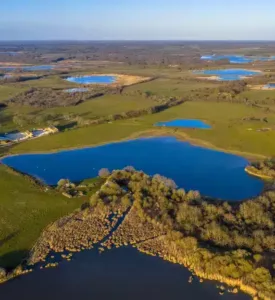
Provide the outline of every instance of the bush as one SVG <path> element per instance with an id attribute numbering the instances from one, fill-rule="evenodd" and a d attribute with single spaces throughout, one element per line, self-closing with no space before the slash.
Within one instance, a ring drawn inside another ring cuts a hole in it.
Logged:
<path id="1" fill-rule="evenodd" d="M 98 174 L 99 176 L 99 177 L 103 178 L 107 178 L 110 174 L 110 172 L 107 168 L 104 168 L 100 169 Z"/>

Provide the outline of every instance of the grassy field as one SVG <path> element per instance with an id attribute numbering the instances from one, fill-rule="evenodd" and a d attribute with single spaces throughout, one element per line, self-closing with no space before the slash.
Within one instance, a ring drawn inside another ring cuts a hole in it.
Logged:
<path id="1" fill-rule="evenodd" d="M 43 192 L 36 186 L 30 183 L 28 179 L 15 173 L 1 164 L 0 166 L 0 191 L 1 189 L 0 206 L 0 266 L 8 267 L 12 267 L 19 263 L 25 256 L 41 233 L 42 229 L 50 223 L 64 215 L 68 214 L 80 206 L 86 199 L 68 199 L 61 195 L 53 191 Z"/>
<path id="2" fill-rule="evenodd" d="M 156 122 L 180 118 L 201 119 L 212 125 L 212 130 L 177 129 L 187 134 L 191 138 L 201 139 L 212 144 L 217 147 L 235 151 L 240 151 L 269 156 L 275 154 L 275 131 L 259 132 L 255 130 L 265 127 L 270 127 L 275 128 L 275 119 L 272 113 L 270 117 L 261 109 L 240 104 L 207 102 L 187 102 L 179 106 L 174 107 L 160 113 L 129 120 L 115 122 L 111 124 L 105 124 L 87 127 L 69 131 L 51 136 L 43 137 L 39 139 L 28 141 L 17 145 L 11 149 L 11 153 L 39 152 L 94 145 L 124 139 L 132 136 L 140 132 L 154 128 Z M 269 123 L 261 121 L 244 121 L 243 118 L 255 117 L 262 118 L 267 116 Z"/>
<path id="3" fill-rule="evenodd" d="M 85 117 L 86 118 L 91 118 L 98 117 L 125 112 L 132 110 L 147 108 L 157 104 L 152 100 L 136 96 L 110 95 L 106 95 L 92 100 L 89 100 L 81 104 L 76 106 L 64 107 L 51 108 L 43 110 L 37 110 L 38 114 L 68 114 L 70 113 Z"/>
<path id="4" fill-rule="evenodd" d="M 168 96 L 183 97 L 191 91 L 195 89 L 204 88 L 212 88 L 217 87 L 217 84 L 210 81 L 198 81 L 198 82 L 190 80 L 183 80 L 179 77 L 178 79 L 164 78 L 159 78 L 155 80 L 145 83 L 139 84 L 126 88 L 124 92 L 131 92 L 139 90 L 144 92 L 149 91 L 156 95 L 163 95 Z"/>
<path id="5" fill-rule="evenodd" d="M 21 86 L 15 86 L 14 84 L 12 85 L 0 85 L 0 103 L 24 91 L 27 90 L 27 87 Z"/>
<path id="6" fill-rule="evenodd" d="M 55 120 L 62 121 L 67 116 L 78 116 L 84 119 L 92 119 L 133 110 L 144 109 L 148 108 L 157 104 L 158 103 L 153 100 L 138 96 L 116 95 L 103 95 L 105 96 L 90 100 L 76 106 L 45 108 L 36 108 L 28 106 L 12 106 L 2 110 L 0 116 L 2 121 L 0 131 L 7 132 L 11 130 L 23 130 L 35 128 L 43 126 L 47 126 L 47 116 L 51 115 Z M 18 115 L 29 116 L 30 120 L 37 117 L 41 117 L 42 122 L 36 123 L 31 121 L 25 125 L 21 127 L 14 123 L 13 122 L 13 115 Z"/>

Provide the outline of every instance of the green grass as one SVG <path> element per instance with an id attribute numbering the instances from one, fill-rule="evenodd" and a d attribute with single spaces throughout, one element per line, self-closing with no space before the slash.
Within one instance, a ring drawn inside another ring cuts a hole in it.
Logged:
<path id="1" fill-rule="evenodd" d="M 217 84 L 211 82 L 199 81 L 199 82 L 188 80 L 183 80 L 180 78 L 176 79 L 166 78 L 161 78 L 148 82 L 131 86 L 125 89 L 125 92 L 131 92 L 135 91 L 140 90 L 144 92 L 149 91 L 157 95 L 173 96 L 184 97 L 194 89 L 205 88 L 210 88 L 217 87 Z"/>
<path id="2" fill-rule="evenodd" d="M 239 97 L 243 98 L 247 98 L 251 101 L 266 101 L 267 103 L 274 104 L 275 100 L 275 90 L 248 90 L 250 91 L 246 91 L 240 94 Z"/>
<path id="3" fill-rule="evenodd" d="M 23 86 L 15 86 L 14 84 L 12 85 L 0 85 L 0 103 L 26 90 L 27 90 L 27 88 Z"/>
<path id="4" fill-rule="evenodd" d="M 269 118 L 263 110 L 240 104 L 208 102 L 188 102 L 179 106 L 171 108 L 158 114 L 149 115 L 135 119 L 115 122 L 111 124 L 105 124 L 87 127 L 69 131 L 51 136 L 43 137 L 39 139 L 28 141 L 17 145 L 11 149 L 11 153 L 40 152 L 100 144 L 127 138 L 136 133 L 150 129 L 153 129 L 156 122 L 170 120 L 180 118 L 201 119 L 212 125 L 212 130 L 177 129 L 187 134 L 190 138 L 194 138 L 211 143 L 217 147 L 235 151 L 240 151 L 271 156 L 275 153 L 275 131 L 265 132 L 257 132 L 256 129 L 266 127 L 270 127 L 275 128 L 275 120 L 272 113 Z M 270 121 L 269 123 L 254 121 L 243 121 L 243 118 L 252 117 L 252 116 L 260 118 L 267 116 Z M 247 130 L 250 128 L 254 129 L 251 131 Z"/>
<path id="5" fill-rule="evenodd" d="M 61 89 L 65 88 L 74 87 L 74 84 L 71 83 L 61 78 L 60 76 L 56 75 L 51 75 L 53 76 L 48 76 L 45 78 L 38 79 L 25 81 L 19 83 L 20 86 L 30 88 L 30 87 L 39 88 L 56 88 Z"/>
<path id="6" fill-rule="evenodd" d="M 8 267 L 12 267 L 19 263 L 25 256 L 39 236 L 43 228 L 50 223 L 80 207 L 85 199 L 68 199 L 61 195 L 53 191 L 43 192 L 36 186 L 32 184 L 24 177 L 15 173 L 1 164 L 0 169 L 0 191 L 1 189 L 0 206 L 0 266 Z"/>
<path id="7" fill-rule="evenodd" d="M 60 115 L 68 115 L 79 116 L 85 119 L 92 119 L 133 110 L 144 109 L 148 108 L 157 104 L 158 103 L 153 100 L 138 96 L 114 95 L 105 95 L 105 96 L 90 100 L 76 106 L 48 108 L 36 108 L 28 106 L 14 106 L 6 108 L 0 113 L 0 117 L 2 120 L 2 127 L 0 130 L 6 132 L 10 130 L 23 130 L 35 128 L 47 125 L 46 121 L 38 124 L 32 123 L 27 124 L 21 128 L 12 122 L 13 115 L 22 115 L 34 117 L 52 115 L 56 116 L 56 120 L 60 120 Z"/>
<path id="8" fill-rule="evenodd" d="M 41 114 L 47 113 L 54 114 L 61 114 L 72 113 L 87 118 L 91 118 L 98 117 L 125 112 L 132 110 L 136 110 L 151 107 L 157 103 L 149 99 L 144 98 L 137 96 L 111 95 L 106 95 L 92 100 L 89 100 L 77 106 L 65 107 L 52 108 L 44 110 L 39 112 Z"/>
<path id="9" fill-rule="evenodd" d="M 86 127 L 64 132 L 50 136 L 41 137 L 41 138 L 28 141 L 18 144 L 13 148 L 11 150 L 12 153 L 39 152 L 48 151 L 52 151 L 62 149 L 82 147 L 92 145 L 110 142 L 126 138 L 135 133 L 144 130 L 148 128 L 148 126 L 138 123 L 131 120 L 126 122 L 115 122 L 112 124 L 105 124 Z"/>

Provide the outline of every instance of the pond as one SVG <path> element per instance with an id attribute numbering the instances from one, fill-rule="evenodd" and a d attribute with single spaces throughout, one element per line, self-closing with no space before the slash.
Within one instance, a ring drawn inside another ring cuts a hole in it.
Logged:
<path id="1" fill-rule="evenodd" d="M 191 128 L 206 129 L 210 129 L 211 127 L 211 126 L 200 120 L 184 119 L 175 119 L 177 120 L 173 120 L 164 122 L 159 122 L 154 125 L 156 126 L 175 127 Z"/>
<path id="2" fill-rule="evenodd" d="M 95 299 L 108 300 L 112 299 L 129 300 L 156 300 L 175 300 L 179 299 L 190 300 L 216 300 L 220 299 L 229 300 L 248 300 L 251 298 L 241 293 L 237 294 L 232 294 L 226 293 L 221 297 L 218 290 L 215 286 L 216 283 L 208 281 L 200 283 L 195 278 L 191 284 L 187 282 L 191 273 L 185 268 L 179 265 L 173 264 L 156 257 L 148 256 L 139 252 L 133 248 L 120 248 L 107 251 L 101 254 L 95 251 L 86 251 L 76 254 L 76 258 L 69 262 L 62 262 L 57 268 L 51 269 L 38 270 L 34 272 L 15 279 L 0 286 L 0 299 L 45 300 L 53 299 L 68 300 L 88 300 Z"/>
<path id="3" fill-rule="evenodd" d="M 64 92 L 71 93 L 86 92 L 90 90 L 87 88 L 70 88 L 72 89 L 68 89 L 64 90 Z"/>
<path id="4" fill-rule="evenodd" d="M 257 61 L 270 61 L 275 60 L 275 58 L 274 56 L 268 57 L 252 56 L 236 55 L 204 55 L 200 57 L 202 60 L 215 61 L 226 59 L 229 60 L 230 63 L 235 64 L 240 64 L 251 63 Z"/>
<path id="5" fill-rule="evenodd" d="M 5 157 L 1 162 L 20 171 L 29 174 L 38 178 L 50 185 L 55 185 L 62 178 L 66 178 L 76 182 L 97 176 L 98 172 L 101 168 L 120 169 L 130 165 L 151 175 L 158 174 L 171 178 L 176 182 L 178 186 L 190 190 L 198 190 L 204 195 L 227 200 L 238 201 L 256 196 L 263 190 L 263 182 L 257 178 L 247 174 L 244 169 L 248 164 L 247 160 L 239 156 L 192 145 L 187 142 L 180 141 L 173 137 L 156 137 L 152 138 L 144 138 L 108 144 L 99 146 L 58 152 L 45 154 L 28 154 Z"/>
<path id="6" fill-rule="evenodd" d="M 84 76 L 70 77 L 66 78 L 67 81 L 79 84 L 111 84 L 115 82 L 116 81 L 116 77 L 115 76 L 101 75 L 88 75 Z"/>
<path id="7" fill-rule="evenodd" d="M 265 88 L 270 89 L 275 89 L 275 83 L 269 83 L 271 84 L 267 84 L 265 87 Z"/>
<path id="8" fill-rule="evenodd" d="M 11 71 L 10 72 L 20 69 L 24 71 L 41 71 L 52 70 L 54 67 L 51 65 L 37 65 L 35 66 L 16 66 L 10 67 L 4 66 L 0 66 L 0 69 L 7 71 Z"/>
<path id="9" fill-rule="evenodd" d="M 224 81 L 231 81 L 240 80 L 244 78 L 245 77 L 250 77 L 263 74 L 261 73 L 263 72 L 258 71 L 242 69 L 220 69 L 216 70 L 215 69 L 211 70 L 206 70 L 198 71 L 194 71 L 195 74 L 200 74 L 212 76 L 216 76 L 217 78 L 217 80 Z"/>
<path id="10" fill-rule="evenodd" d="M 13 76 L 14 75 L 6 74 L 4 75 L 0 75 L 0 80 L 9 79 L 7 78 L 12 78 Z"/>

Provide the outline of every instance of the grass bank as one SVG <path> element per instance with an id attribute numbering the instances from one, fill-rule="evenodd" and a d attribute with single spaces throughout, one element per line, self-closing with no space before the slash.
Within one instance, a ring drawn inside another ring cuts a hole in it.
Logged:
<path id="1" fill-rule="evenodd" d="M 10 169 L 3 165 L 0 165 L 0 189 L 1 191 L 0 204 L 0 266 L 8 268 L 13 267 L 19 263 L 24 258 L 39 236 L 43 228 L 52 222 L 80 207 L 83 202 L 87 200 L 86 198 L 76 199 L 68 199 L 53 190 L 43 191 L 37 186 L 33 184 L 25 177 L 14 172 Z"/>
<path id="2" fill-rule="evenodd" d="M 263 111 L 257 108 L 241 104 L 225 103 L 187 102 L 179 106 L 170 108 L 162 112 L 137 118 L 121 121 L 116 121 L 110 124 L 103 124 L 76 129 L 50 136 L 43 137 L 39 139 L 28 141 L 17 145 L 10 150 L 10 154 L 15 154 L 33 152 L 43 152 L 97 145 L 131 138 L 134 136 L 141 136 L 143 131 L 153 130 L 152 136 L 160 131 L 164 132 L 164 128 L 158 128 L 153 125 L 157 122 L 180 118 L 195 119 L 199 119 L 203 120 L 212 126 L 212 130 L 190 129 L 184 129 L 180 128 L 169 129 L 169 134 L 175 135 L 176 133 L 185 139 L 207 147 L 221 149 L 231 152 L 237 152 L 245 156 L 268 156 L 272 156 L 275 152 L 275 131 L 259 132 L 257 130 L 267 125 L 262 121 L 257 122 L 244 120 L 252 116 L 256 116 L 262 118 L 267 115 Z M 275 121 L 271 115 L 269 119 L 269 126 L 275 126 Z"/>

